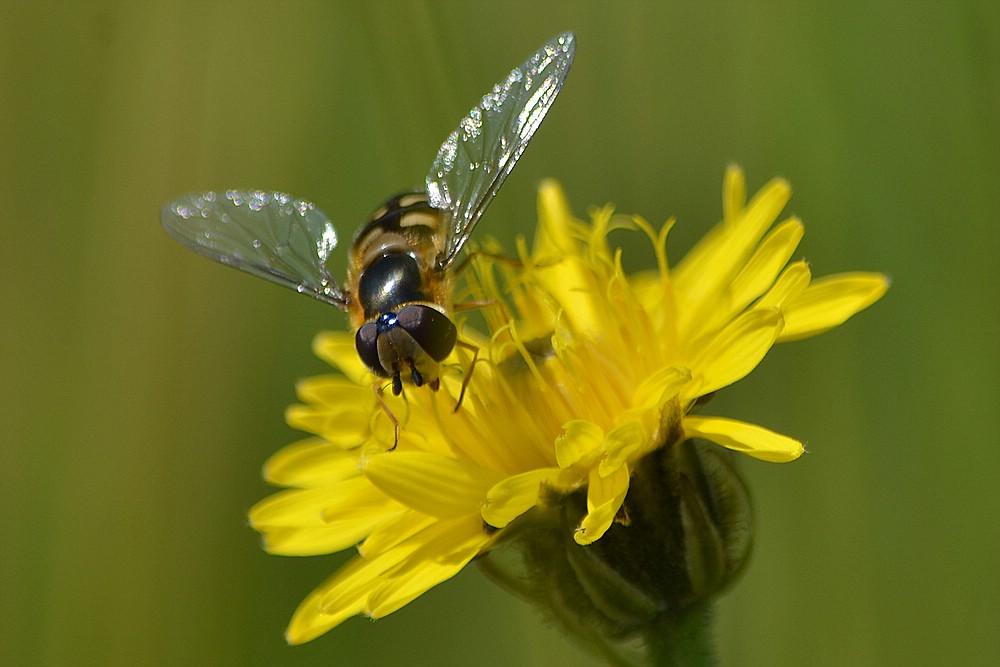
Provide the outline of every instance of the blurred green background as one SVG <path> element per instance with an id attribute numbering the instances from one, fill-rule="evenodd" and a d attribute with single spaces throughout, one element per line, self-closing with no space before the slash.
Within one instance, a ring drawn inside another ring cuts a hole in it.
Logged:
<path id="1" fill-rule="evenodd" d="M 563 95 L 482 225 L 506 243 L 534 226 L 534 186 L 546 175 L 561 178 L 578 213 L 608 201 L 657 222 L 675 214 L 674 259 L 720 217 L 722 172 L 730 161 L 744 165 L 752 190 L 779 174 L 796 188 L 789 210 L 805 219 L 807 234 L 800 251 L 818 275 L 857 269 L 885 271 L 894 285 L 882 302 L 831 334 L 776 349 L 750 378 L 718 397 L 711 412 L 756 422 L 806 440 L 811 454 L 788 466 L 745 461 L 759 519 L 756 555 L 744 580 L 719 604 L 717 632 L 722 665 L 988 665 L 1000 660 L 1000 357 L 998 353 L 1000 164 L 1000 13 L 991 2 L 770 3 L 631 3 L 2 2 L 0 8 L 0 303 L 0 665 L 586 665 L 594 663 L 473 568 L 383 621 L 353 620 L 310 645 L 288 649 L 281 634 L 297 602 L 345 558 L 288 559 L 266 556 L 245 521 L 245 509 L 270 491 L 258 476 L 265 457 L 297 436 L 281 422 L 296 378 L 325 371 L 309 350 L 314 332 L 346 325 L 336 310 L 206 261 L 171 241 L 157 223 L 161 204 L 189 190 L 232 187 L 279 188 L 315 201 L 348 233 L 390 193 L 420 184 L 439 143 L 486 89 L 552 34 L 574 28 L 579 38 L 577 60 Z"/>

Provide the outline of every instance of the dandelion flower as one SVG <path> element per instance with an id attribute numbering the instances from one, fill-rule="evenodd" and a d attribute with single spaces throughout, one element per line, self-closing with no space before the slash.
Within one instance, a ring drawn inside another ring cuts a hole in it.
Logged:
<path id="1" fill-rule="evenodd" d="M 353 336 L 345 332 L 322 333 L 315 339 L 314 352 L 340 372 L 304 380 L 296 387 L 301 404 L 288 408 L 287 423 L 313 436 L 278 451 L 265 466 L 265 479 L 286 489 L 258 503 L 249 514 L 269 553 L 288 555 L 324 554 L 357 546 L 358 556 L 307 596 L 292 618 L 286 637 L 293 644 L 309 641 L 357 614 L 378 618 L 397 610 L 517 534 L 532 540 L 525 526 L 555 512 L 559 519 L 537 535 L 540 543 L 556 538 L 580 580 L 582 559 L 633 561 L 639 551 L 610 555 L 633 530 L 652 531 L 667 511 L 686 528 L 725 524 L 719 498 L 745 513 L 740 482 L 729 471 L 722 447 L 768 462 L 791 462 L 804 452 L 800 441 L 758 425 L 694 411 L 706 397 L 751 373 L 775 343 L 801 339 L 829 330 L 878 300 L 888 287 L 883 275 L 851 272 L 814 281 L 805 261 L 790 261 L 803 234 L 802 223 L 794 217 L 776 222 L 791 193 L 788 183 L 774 179 L 747 202 L 743 173 L 730 167 L 724 183 L 724 218 L 675 267 L 668 266 L 666 245 L 671 222 L 657 229 L 641 218 L 615 215 L 610 207 L 595 211 L 589 224 L 574 218 L 558 184 L 546 181 L 539 190 L 539 226 L 532 249 L 520 241 L 516 258 L 504 262 L 492 252 L 475 255 L 463 277 L 468 300 L 481 303 L 485 332 L 464 322 L 460 336 L 479 348 L 477 363 L 459 346 L 443 372 L 440 392 L 410 388 L 403 397 L 383 396 L 402 425 L 395 449 L 392 423 L 372 390 L 373 379 L 356 357 Z M 719 591 L 744 562 L 750 538 L 712 528 L 721 538 L 717 547 L 679 532 L 686 589 L 697 594 Z M 661 593 L 650 594 L 640 585 L 646 565 L 634 563 L 616 590 L 605 595 L 587 591 L 596 608 L 647 607 L 653 617 L 671 605 Z M 609 245 L 609 233 L 620 228 L 647 236 L 657 257 L 655 270 L 630 276 L 622 270 L 622 252 Z M 696 480 L 663 496 L 675 507 L 644 510 L 641 497 L 655 495 L 659 477 Z M 454 411 L 465 375 L 472 372 L 460 409 Z M 695 440 L 716 443 L 691 450 L 680 447 Z M 635 623 L 618 619 L 616 627 L 625 635 Z M 707 491 L 718 497 L 710 504 L 699 500 Z M 665 465 L 654 453 L 676 456 Z"/>

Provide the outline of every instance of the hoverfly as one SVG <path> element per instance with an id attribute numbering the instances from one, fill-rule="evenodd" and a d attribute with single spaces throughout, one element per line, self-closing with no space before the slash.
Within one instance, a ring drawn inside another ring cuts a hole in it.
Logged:
<path id="1" fill-rule="evenodd" d="M 160 217 L 164 227 L 180 243 L 212 259 L 290 288 L 347 311 L 360 359 L 373 374 L 390 379 L 393 393 L 399 396 L 404 382 L 439 389 L 439 366 L 457 345 L 457 328 L 448 316 L 452 310 L 453 278 L 450 269 L 483 214 L 514 167 L 563 86 L 575 53 L 575 35 L 568 31 L 549 40 L 482 98 L 441 146 L 425 180 L 425 191 L 400 194 L 379 207 L 357 232 L 350 251 L 347 281 L 342 287 L 330 274 L 327 263 L 339 240 L 335 227 L 314 204 L 282 193 L 254 190 L 236 190 L 190 194 L 164 206 Z"/>

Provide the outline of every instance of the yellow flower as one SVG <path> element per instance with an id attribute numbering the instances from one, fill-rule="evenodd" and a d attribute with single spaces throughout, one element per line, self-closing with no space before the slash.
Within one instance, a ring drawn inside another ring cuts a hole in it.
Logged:
<path id="1" fill-rule="evenodd" d="M 747 203 L 743 172 L 730 167 L 724 182 L 724 219 L 675 267 L 668 267 L 666 245 L 670 222 L 658 231 L 641 218 L 616 216 L 609 207 L 595 212 L 589 225 L 573 218 L 559 185 L 546 181 L 539 192 L 540 226 L 531 252 L 520 242 L 517 261 L 501 261 L 492 253 L 477 254 L 465 278 L 468 300 L 480 303 L 488 335 L 465 322 L 461 336 L 480 348 L 461 408 L 453 411 L 472 357 L 459 348 L 444 371 L 440 392 L 411 388 L 400 398 L 385 396 L 390 410 L 403 423 L 397 448 L 391 449 L 394 428 L 372 389 L 373 380 L 355 355 L 353 336 L 339 332 L 318 335 L 314 352 L 341 373 L 311 378 L 297 385 L 301 404 L 288 408 L 287 423 L 315 436 L 280 450 L 265 466 L 266 480 L 289 489 L 262 500 L 249 516 L 271 554 L 319 555 L 357 546 L 360 555 L 311 593 L 296 611 L 286 634 L 291 643 L 307 642 L 356 614 L 384 617 L 455 574 L 475 557 L 489 551 L 517 518 L 575 492 L 586 492 L 586 507 L 570 530 L 581 550 L 601 539 L 614 523 L 628 524 L 623 505 L 636 464 L 652 451 L 697 437 L 769 462 L 792 461 L 804 451 L 800 442 L 757 425 L 691 412 L 700 399 L 747 376 L 775 343 L 808 337 L 833 328 L 880 298 L 889 285 L 883 275 L 863 273 L 842 274 L 814 281 L 805 261 L 789 262 L 804 231 L 796 217 L 774 224 L 791 193 L 783 180 L 771 181 Z M 621 252 L 608 246 L 608 232 L 622 228 L 641 231 L 652 241 L 658 268 L 632 277 L 622 271 Z"/>

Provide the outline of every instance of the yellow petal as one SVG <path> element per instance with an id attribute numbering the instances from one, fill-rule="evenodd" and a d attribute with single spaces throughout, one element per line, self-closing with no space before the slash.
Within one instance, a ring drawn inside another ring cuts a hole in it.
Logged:
<path id="1" fill-rule="evenodd" d="M 564 192 L 559 182 L 553 179 L 545 179 L 539 186 L 537 202 L 539 221 L 533 248 L 533 255 L 537 260 L 570 255 L 579 255 L 579 241 L 571 233 L 573 216 Z"/>
<path id="2" fill-rule="evenodd" d="M 587 503 L 588 507 L 588 512 L 574 534 L 574 540 L 581 545 L 588 545 L 601 538 L 611 525 L 621 506 L 627 492 L 629 483 L 629 471 L 626 467 L 622 467 L 609 477 L 603 478 L 596 471 L 592 471 L 589 478 Z"/>
<path id="3" fill-rule="evenodd" d="M 746 203 L 746 185 L 744 171 L 737 165 L 730 164 L 727 168 L 724 178 L 723 201 L 724 220 L 731 220 L 741 214 Z"/>
<path id="4" fill-rule="evenodd" d="M 368 609 L 367 602 L 371 592 L 389 573 L 421 546 L 423 542 L 416 542 L 384 553 L 372 558 L 357 558 L 336 573 L 333 581 L 323 587 L 323 595 L 318 598 L 316 606 L 319 614 L 328 614 L 341 618 L 347 611 L 352 614 L 366 613 Z"/>
<path id="5" fill-rule="evenodd" d="M 410 509 L 405 509 L 394 515 L 386 515 L 385 520 L 357 547 L 361 556 L 370 557 L 391 549 L 410 539 L 415 535 L 429 528 L 440 520 L 436 517 L 423 514 Z"/>
<path id="6" fill-rule="evenodd" d="M 537 504 L 541 487 L 546 484 L 556 485 L 561 472 L 559 468 L 546 468 L 533 470 L 506 478 L 491 488 L 487 493 L 486 502 L 481 511 L 482 518 L 487 524 L 496 528 L 503 528 L 516 518 Z"/>
<path id="7" fill-rule="evenodd" d="M 290 405 L 285 412 L 285 419 L 289 426 L 295 429 L 319 435 L 331 444 L 343 448 L 357 447 L 368 438 L 371 417 L 370 412 L 353 405 L 348 405 L 335 409 L 302 405 Z"/>
<path id="8" fill-rule="evenodd" d="M 248 513 L 251 524 L 258 530 L 287 527 L 318 527 L 333 521 L 360 519 L 396 509 L 395 503 L 374 487 L 363 477 L 359 475 L 328 486 L 308 489 L 295 489 L 274 494 L 258 502 Z"/>
<path id="9" fill-rule="evenodd" d="M 538 198 L 539 225 L 536 233 L 532 255 L 537 264 L 533 274 L 539 285 L 545 289 L 563 311 L 564 315 L 581 331 L 599 331 L 601 326 L 599 301 L 600 285 L 595 282 L 593 269 L 584 260 L 580 239 L 581 227 L 573 217 L 561 186 L 556 181 L 548 179 L 540 186 Z"/>
<path id="10" fill-rule="evenodd" d="M 791 185 L 783 178 L 774 178 L 762 187 L 754 196 L 744 210 L 744 220 L 739 222 L 737 226 L 745 226 L 750 228 L 745 232 L 749 238 L 760 238 L 776 219 L 791 197 Z"/>
<path id="11" fill-rule="evenodd" d="M 267 531 L 263 537 L 264 550 L 271 554 L 290 556 L 309 556 L 333 553 L 353 546 L 362 541 L 381 520 L 379 516 L 373 515 L 356 520 L 332 522 L 316 528 L 286 528 Z"/>
<path id="12" fill-rule="evenodd" d="M 489 489 L 503 478 L 500 473 L 482 468 L 468 461 L 448 456 L 419 452 L 394 451 L 371 457 L 364 462 L 364 473 L 367 479 L 386 494 L 407 506 L 421 512 L 440 517 L 453 517 L 473 513 L 477 515 Z"/>
<path id="13" fill-rule="evenodd" d="M 362 612 L 362 601 L 360 597 L 351 605 L 345 605 L 334 612 L 324 612 L 322 603 L 329 593 L 330 589 L 337 586 L 345 577 L 349 577 L 352 573 L 348 566 L 328 579 L 308 595 L 297 608 L 286 630 L 286 641 L 293 645 L 303 644 L 327 632 L 347 619 Z M 362 562 L 360 558 L 355 563 Z"/>
<path id="14" fill-rule="evenodd" d="M 308 438 L 286 446 L 273 455 L 265 465 L 263 473 L 265 480 L 272 484 L 281 486 L 312 487 L 328 484 L 358 474 L 358 458 L 356 453 L 342 450 L 319 438 Z"/>
<path id="15" fill-rule="evenodd" d="M 360 605 L 362 611 L 369 611 L 370 607 L 367 602 L 370 594 L 378 585 L 393 575 L 398 568 L 423 550 L 429 544 L 433 544 L 438 540 L 441 533 L 450 529 L 452 521 L 426 521 L 426 527 L 412 534 L 406 539 L 383 551 L 356 559 L 340 570 L 331 584 L 325 588 L 325 595 L 320 599 L 319 608 L 323 613 L 339 614 L 342 609 L 355 609 Z"/>
<path id="16" fill-rule="evenodd" d="M 641 423 L 633 420 L 624 423 L 612 429 L 604 438 L 603 447 L 607 453 L 606 457 L 599 463 L 598 472 L 600 477 L 606 478 L 617 472 L 631 459 L 638 453 L 651 444 L 651 438 Z"/>
<path id="17" fill-rule="evenodd" d="M 662 322 L 673 322 L 673 317 L 668 318 L 664 310 L 669 307 L 672 312 L 673 292 L 669 277 L 665 278 L 658 271 L 643 271 L 629 276 L 628 280 L 631 291 L 636 300 L 647 313 L 656 321 L 659 328 L 663 328 Z"/>
<path id="18" fill-rule="evenodd" d="M 380 584 L 371 594 L 367 602 L 367 611 L 372 618 L 380 618 L 397 610 L 436 585 L 450 579 L 483 550 L 492 538 L 483 532 L 480 518 L 476 515 L 442 523 L 437 529 L 434 541 L 428 541 L 401 564 L 388 580 Z"/>
<path id="19" fill-rule="evenodd" d="M 671 399 L 691 380 L 691 374 L 688 368 L 674 366 L 667 366 L 657 371 L 641 382 L 632 397 L 632 405 L 639 409 L 648 409 L 659 406 Z"/>
<path id="20" fill-rule="evenodd" d="M 794 252 L 804 233 L 804 227 L 798 219 L 792 218 L 781 223 L 766 236 L 742 270 L 734 279 L 731 287 L 733 308 L 739 310 L 761 295 L 772 286 L 775 280 Z"/>
<path id="21" fill-rule="evenodd" d="M 296 394 L 302 402 L 333 407 L 337 407 L 347 404 L 361 404 L 367 406 L 375 402 L 374 392 L 370 389 L 356 384 L 339 375 L 327 374 L 299 380 L 296 384 Z"/>
<path id="22" fill-rule="evenodd" d="M 796 297 L 807 288 L 811 279 L 811 272 L 806 262 L 798 261 L 792 263 L 785 269 L 771 288 L 753 307 L 758 310 L 769 310 L 775 308 L 781 308 L 790 300 Z"/>
<path id="23" fill-rule="evenodd" d="M 841 324 L 855 314 L 866 308 L 882 297 L 889 287 L 889 282 L 885 275 L 859 272 L 839 274 L 814 281 L 800 294 L 788 302 L 784 308 L 786 325 L 780 337 L 781 342 L 801 339 L 822 333 Z"/>
<path id="24" fill-rule="evenodd" d="M 771 462 L 787 462 L 797 459 L 804 451 L 802 444 L 798 441 L 756 425 L 729 419 L 714 417 L 689 416 L 683 418 L 683 427 L 686 435 L 691 438 L 701 438 L 709 440 L 732 450 L 742 452 L 759 459 Z"/>
<path id="25" fill-rule="evenodd" d="M 562 434 L 557 437 L 554 444 L 557 463 L 560 468 L 566 468 L 599 451 L 604 435 L 603 430 L 592 422 L 581 420 L 572 420 L 564 423 Z"/>
<path id="26" fill-rule="evenodd" d="M 373 384 L 374 377 L 361 362 L 358 356 L 353 335 L 343 331 L 319 333 L 313 340 L 313 351 L 316 356 L 338 369 L 352 382 L 361 386 Z"/>
<path id="27" fill-rule="evenodd" d="M 756 310 L 746 312 L 728 325 L 724 330 L 702 349 L 690 365 L 699 372 L 690 388 L 685 389 L 685 399 L 701 396 L 733 383 L 749 374 L 760 362 L 775 342 L 782 328 L 782 315 L 778 309 Z"/>
<path id="28" fill-rule="evenodd" d="M 712 321 L 713 311 L 750 254 L 787 202 L 791 192 L 788 182 L 776 178 L 761 189 L 740 216 L 717 226 L 684 257 L 672 274 L 682 320 L 679 326 L 682 331 L 697 331 L 702 322 Z"/>

